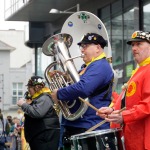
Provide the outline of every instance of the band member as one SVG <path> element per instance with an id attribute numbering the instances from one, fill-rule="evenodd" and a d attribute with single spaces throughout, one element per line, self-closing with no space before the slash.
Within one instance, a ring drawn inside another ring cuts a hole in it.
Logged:
<path id="1" fill-rule="evenodd" d="M 107 117 L 105 118 L 108 122 L 112 122 L 116 124 L 116 125 L 119 124 L 123 125 L 123 133 L 125 140 L 125 146 L 126 150 L 149 150 L 150 148 L 150 141 L 149 143 L 150 135 L 150 87 L 149 89 L 150 81 L 149 75 L 150 73 L 150 32 L 136 31 L 132 34 L 131 40 L 128 41 L 127 44 L 131 45 L 134 59 L 137 62 L 138 66 L 133 72 L 133 73 L 126 85 L 124 85 L 123 91 L 121 95 L 126 91 L 125 98 L 121 99 L 122 96 L 119 96 L 119 97 L 116 101 L 114 108 L 115 111 L 111 108 L 104 107 L 99 109 L 101 113 L 96 113 L 101 117 L 105 117 L 105 115 L 108 115 L 108 119 Z M 125 103 L 126 109 L 126 110 L 121 113 L 118 113 L 118 111 Z"/>
<path id="2" fill-rule="evenodd" d="M 87 33 L 83 38 L 78 44 L 80 47 L 81 51 L 84 56 L 83 55 L 83 60 L 85 63 L 84 68 L 82 65 L 82 69 L 80 72 L 80 80 L 77 82 L 73 84 L 63 88 L 53 90 L 52 93 L 52 98 L 56 104 L 58 100 L 63 101 L 69 100 L 71 102 L 79 97 L 85 98 L 89 97 L 89 100 L 92 105 L 98 108 L 104 106 L 108 106 L 111 102 L 112 85 L 113 73 L 111 68 L 107 60 L 103 49 L 107 44 L 106 40 L 100 35 L 99 35 L 95 33 Z M 103 120 L 103 119 L 98 116 L 96 116 L 95 112 L 96 111 L 89 107 L 85 113 L 85 114 L 80 117 L 79 119 L 72 121 L 67 120 L 63 118 L 62 122 L 64 126 L 64 133 L 63 137 L 64 147 L 65 149 L 69 149 L 71 146 L 68 139 L 69 139 L 71 135 L 82 133 L 96 124 Z M 85 148 L 83 144 L 82 145 L 82 149 L 91 150 L 96 150 L 96 144 L 93 138 L 89 138 L 88 145 L 89 146 Z M 108 122 L 96 129 L 98 130 L 103 129 L 107 129 L 111 126 Z"/>
<path id="3" fill-rule="evenodd" d="M 53 107 L 53 102 L 51 99 L 50 92 L 49 88 L 45 87 L 45 83 L 43 78 L 39 76 L 32 76 L 29 80 L 27 85 L 29 94 L 30 94 L 32 98 L 32 102 L 30 104 L 26 103 L 26 101 L 22 99 L 19 100 L 17 104 L 21 107 L 25 114 L 24 128 L 26 141 L 28 142 L 31 149 L 32 150 L 57 150 L 58 148 L 60 130 L 59 119 L 57 114 Z"/>

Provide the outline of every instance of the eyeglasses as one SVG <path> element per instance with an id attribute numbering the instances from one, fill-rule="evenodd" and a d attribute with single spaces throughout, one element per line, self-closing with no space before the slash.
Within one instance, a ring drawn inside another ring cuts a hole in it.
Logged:
<path id="1" fill-rule="evenodd" d="M 96 44 L 83 44 L 79 46 L 80 50 L 85 49 L 87 49 L 89 46 L 94 45 Z"/>

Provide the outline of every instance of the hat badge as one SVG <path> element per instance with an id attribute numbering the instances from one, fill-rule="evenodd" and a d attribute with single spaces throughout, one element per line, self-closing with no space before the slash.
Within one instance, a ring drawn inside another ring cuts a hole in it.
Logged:
<path id="1" fill-rule="evenodd" d="M 136 32 L 135 31 L 132 35 L 133 40 L 135 38 L 136 38 L 138 33 Z"/>
<path id="2" fill-rule="evenodd" d="M 88 36 L 88 40 L 90 40 L 91 41 L 93 37 L 93 34 L 92 36 Z"/>
<path id="3" fill-rule="evenodd" d="M 95 37 L 92 39 L 96 40 L 98 38 Z"/>
<path id="4" fill-rule="evenodd" d="M 42 83 L 42 79 L 39 78 L 37 81 L 37 82 Z"/>

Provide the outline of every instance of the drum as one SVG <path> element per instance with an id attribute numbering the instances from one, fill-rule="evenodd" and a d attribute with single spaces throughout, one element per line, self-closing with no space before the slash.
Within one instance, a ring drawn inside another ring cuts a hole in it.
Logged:
<path id="1" fill-rule="evenodd" d="M 108 129 L 104 130 L 100 130 L 84 133 L 79 134 L 71 136 L 72 146 L 72 150 L 124 150 L 124 146 L 122 141 L 121 138 L 121 129 Z"/>

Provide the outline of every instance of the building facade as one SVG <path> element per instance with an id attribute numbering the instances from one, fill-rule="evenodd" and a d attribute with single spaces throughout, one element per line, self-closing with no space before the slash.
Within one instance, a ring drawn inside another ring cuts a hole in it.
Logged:
<path id="1" fill-rule="evenodd" d="M 10 80 L 9 75 L 8 77 L 10 66 L 10 52 L 15 50 L 15 48 L 1 41 L 0 42 L 0 109 L 3 111 L 5 108 L 4 109 L 5 105 L 5 100 L 7 101 L 6 103 L 7 105 L 9 98 L 10 100 L 9 94 L 10 96 L 10 90 L 9 86 Z"/>
<path id="2" fill-rule="evenodd" d="M 34 74 L 33 69 L 34 71 L 34 58 L 33 60 L 34 53 L 33 49 L 30 48 L 24 45 L 24 31 L 10 30 L 1 30 L 0 33 L 0 109 L 3 111 L 4 115 L 17 114 L 17 111 L 18 107 L 16 104 L 18 99 L 22 98 L 27 89 L 25 85 L 30 77 Z"/>
<path id="3" fill-rule="evenodd" d="M 43 75 L 44 70 L 41 68 L 44 68 L 51 62 L 47 61 L 51 59 L 42 55 L 42 46 L 44 42 L 47 38 L 60 32 L 63 24 L 70 14 L 49 14 L 50 9 L 55 8 L 61 10 L 66 10 L 78 4 L 80 5 L 80 11 L 87 11 L 91 12 L 100 18 L 105 25 L 108 32 L 111 44 L 112 50 L 112 58 L 113 66 L 116 71 L 118 75 L 118 82 L 117 86 L 116 91 L 120 92 L 122 84 L 126 82 L 130 78 L 132 70 L 136 67 L 136 65 L 133 59 L 131 51 L 131 47 L 126 44 L 127 41 L 135 30 L 142 30 L 149 31 L 150 25 L 149 13 L 150 11 L 150 0 L 106 0 L 108 1 L 103 0 L 99 1 L 100 0 L 75 0 L 71 1 L 63 0 L 56 4 L 55 0 L 31 0 L 33 1 L 27 0 L 21 0 L 17 1 L 13 1 L 10 3 L 5 4 L 5 19 L 11 21 L 25 21 L 29 22 L 27 33 L 28 36 L 26 40 L 26 45 L 35 49 L 35 73 L 39 75 Z"/>

